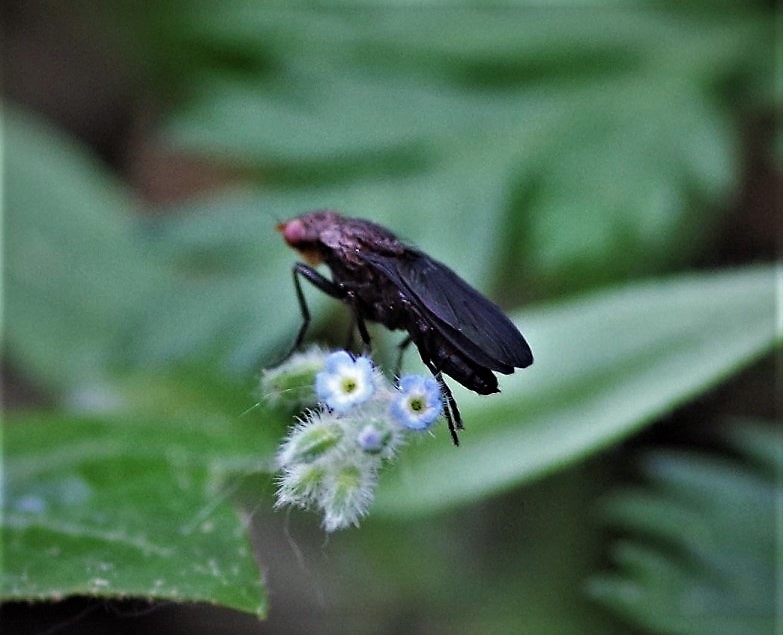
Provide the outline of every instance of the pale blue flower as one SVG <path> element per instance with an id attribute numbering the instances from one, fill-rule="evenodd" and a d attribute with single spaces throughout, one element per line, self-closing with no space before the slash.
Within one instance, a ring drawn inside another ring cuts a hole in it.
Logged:
<path id="1" fill-rule="evenodd" d="M 315 389 L 320 400 L 333 411 L 340 413 L 345 413 L 355 406 L 364 402 L 372 396 L 375 391 L 375 385 L 372 364 L 368 357 L 361 356 L 354 358 L 345 351 L 337 351 L 327 356 L 324 370 L 316 374 Z"/>
<path id="2" fill-rule="evenodd" d="M 423 430 L 428 428 L 440 415 L 442 411 L 442 401 L 440 388 L 435 378 L 416 375 L 409 375 L 401 378 L 398 387 L 399 393 L 393 401 L 390 408 L 391 414 L 401 425 L 414 430 Z"/>
<path id="3" fill-rule="evenodd" d="M 371 455 L 380 453 L 389 446 L 392 440 L 392 431 L 380 425 L 366 424 L 359 432 L 356 438 L 356 442 L 364 452 Z"/>

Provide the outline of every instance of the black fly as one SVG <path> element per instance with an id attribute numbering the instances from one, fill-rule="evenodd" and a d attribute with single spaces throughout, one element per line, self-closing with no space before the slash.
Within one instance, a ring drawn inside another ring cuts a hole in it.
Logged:
<path id="1" fill-rule="evenodd" d="M 450 390 L 443 380 L 443 372 L 477 394 L 490 394 L 499 391 L 495 371 L 507 375 L 533 364 L 532 352 L 524 338 L 499 307 L 470 286 L 448 267 L 401 241 L 385 228 L 366 220 L 344 217 L 334 211 L 324 210 L 306 213 L 277 226 L 288 244 L 299 252 L 311 266 L 325 262 L 333 274 L 330 280 L 305 263 L 296 263 L 293 268 L 295 288 L 303 319 L 294 347 L 301 345 L 310 320 L 299 277 L 303 277 L 325 293 L 342 301 L 351 307 L 362 340 L 369 348 L 370 340 L 365 320 L 378 322 L 393 330 L 404 330 L 409 334 L 400 346 L 401 351 L 412 342 L 416 345 L 422 360 L 440 383 L 444 397 L 444 410 L 455 446 L 459 444 L 457 430 L 463 428 L 461 416 Z"/>

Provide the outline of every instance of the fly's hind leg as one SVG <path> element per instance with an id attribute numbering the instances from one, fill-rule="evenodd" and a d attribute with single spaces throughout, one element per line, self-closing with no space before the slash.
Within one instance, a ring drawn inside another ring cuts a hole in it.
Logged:
<path id="1" fill-rule="evenodd" d="M 460 412 L 450 389 L 443 378 L 441 371 L 436 368 L 430 361 L 424 362 L 433 374 L 441 389 L 444 414 L 446 416 L 448 427 L 455 447 L 459 445 L 458 430 L 464 429 Z"/>
<path id="2" fill-rule="evenodd" d="M 450 389 L 443 379 L 441 373 L 438 371 L 435 376 L 439 383 L 443 392 L 444 408 L 450 433 L 455 446 L 459 445 L 458 431 L 464 428 L 459 410 Z"/>

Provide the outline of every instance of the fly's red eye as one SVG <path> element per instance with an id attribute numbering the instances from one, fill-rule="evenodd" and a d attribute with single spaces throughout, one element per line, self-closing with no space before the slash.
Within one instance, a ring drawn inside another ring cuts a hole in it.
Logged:
<path id="1" fill-rule="evenodd" d="M 304 225 L 300 219 L 296 218 L 287 222 L 278 224 L 276 229 L 282 234 L 285 240 L 290 246 L 295 247 L 306 240 L 306 230 Z"/>

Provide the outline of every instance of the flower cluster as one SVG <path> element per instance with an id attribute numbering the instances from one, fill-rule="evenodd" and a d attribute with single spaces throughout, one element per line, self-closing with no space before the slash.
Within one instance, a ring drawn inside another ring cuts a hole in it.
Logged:
<path id="1" fill-rule="evenodd" d="M 323 526 L 329 532 L 355 525 L 366 514 L 373 497 L 380 469 L 384 462 L 393 458 L 409 433 L 429 429 L 442 413 L 442 399 L 439 385 L 433 378 L 411 375 L 402 377 L 393 387 L 367 356 L 351 356 L 346 350 L 328 354 L 316 348 L 305 353 L 294 355 L 280 367 L 264 374 L 262 388 L 266 394 L 291 404 L 311 407 L 300 418 L 281 445 L 278 454 L 280 472 L 277 506 L 292 505 L 305 508 L 316 507 L 323 513 Z M 309 378 L 309 398 L 302 389 L 304 378 Z"/>

